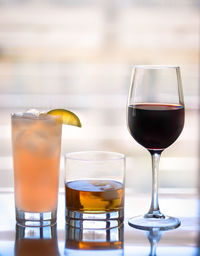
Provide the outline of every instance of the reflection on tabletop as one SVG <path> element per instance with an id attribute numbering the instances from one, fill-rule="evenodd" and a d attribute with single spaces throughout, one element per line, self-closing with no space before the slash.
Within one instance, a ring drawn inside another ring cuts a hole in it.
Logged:
<path id="1" fill-rule="evenodd" d="M 143 231 L 139 230 L 135 233 L 133 229 L 134 236 L 132 240 L 133 242 L 130 247 L 126 242 L 125 247 L 125 256 L 131 256 L 135 255 L 140 256 L 194 256 L 200 256 L 200 250 L 199 241 L 196 240 L 196 247 L 193 243 L 195 242 L 193 235 L 193 229 L 191 232 L 190 226 L 185 225 L 175 230 L 164 230 L 157 228 L 152 229 L 147 231 Z M 146 243 L 144 239 L 141 244 L 142 239 L 140 238 L 144 235 L 146 236 Z M 134 245 L 134 237 L 136 239 Z M 147 245 L 147 241 L 149 241 L 149 245 Z M 198 230 L 200 229 L 196 226 Z M 199 235 L 200 232 L 198 231 Z M 138 242 L 137 240 L 138 237 Z"/>
<path id="2" fill-rule="evenodd" d="M 151 249 L 150 247 L 150 252 L 149 256 L 156 256 L 156 250 L 158 243 L 161 238 L 161 230 L 158 228 L 153 228 L 149 231 L 147 231 L 147 237 L 150 243 Z"/>
<path id="3" fill-rule="evenodd" d="M 24 227 L 17 225 L 16 226 L 15 248 L 15 256 L 36 256 L 34 255 L 41 256 L 56 256 L 60 255 L 59 252 L 58 248 L 57 235 L 56 225 L 52 226 L 40 227 Z"/>
<path id="4" fill-rule="evenodd" d="M 93 255 L 102 255 L 102 252 L 106 256 L 110 255 L 115 256 L 124 256 L 124 227 L 122 224 L 120 227 L 108 229 L 80 229 L 71 227 L 66 224 L 65 233 L 65 256 L 80 255 L 88 255 L 86 256 Z"/>

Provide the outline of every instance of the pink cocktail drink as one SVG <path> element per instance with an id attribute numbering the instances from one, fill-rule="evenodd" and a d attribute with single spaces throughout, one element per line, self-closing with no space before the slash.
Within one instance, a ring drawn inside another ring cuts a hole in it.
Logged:
<path id="1" fill-rule="evenodd" d="M 24 113 L 26 114 L 12 114 L 12 142 L 13 150 L 14 172 L 15 195 L 16 215 L 17 222 L 23 225 L 37 226 L 50 225 L 56 222 L 57 200 L 58 193 L 60 154 L 61 144 L 62 122 L 56 117 L 45 114 L 39 114 L 37 115 Z"/>

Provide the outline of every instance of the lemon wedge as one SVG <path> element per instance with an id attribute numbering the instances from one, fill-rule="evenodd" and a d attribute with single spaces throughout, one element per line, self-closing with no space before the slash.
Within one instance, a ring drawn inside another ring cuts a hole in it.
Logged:
<path id="1" fill-rule="evenodd" d="M 59 116 L 61 119 L 63 124 L 77 126 L 77 127 L 81 127 L 82 126 L 79 118 L 76 114 L 68 110 L 62 109 L 54 109 L 49 111 L 46 113 L 50 115 Z"/>

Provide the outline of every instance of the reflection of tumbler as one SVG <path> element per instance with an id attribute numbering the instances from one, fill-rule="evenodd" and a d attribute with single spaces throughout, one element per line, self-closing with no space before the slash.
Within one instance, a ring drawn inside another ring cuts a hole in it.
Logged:
<path id="1" fill-rule="evenodd" d="M 125 254 L 123 249 L 124 245 L 124 228 L 122 224 L 120 227 L 109 229 L 80 229 L 74 228 L 66 224 L 65 235 L 65 256 L 78 255 L 86 255 L 87 250 L 87 256 L 98 255 L 102 255 L 102 253 L 106 253 L 107 256 L 111 255 L 114 256 L 121 256 Z"/>
<path id="2" fill-rule="evenodd" d="M 52 226 L 44 227 L 24 227 L 17 225 L 16 224 L 16 229 L 15 250 L 15 256 L 36 256 L 34 255 L 41 256 L 58 256 L 59 254 L 57 239 L 56 225 Z"/>

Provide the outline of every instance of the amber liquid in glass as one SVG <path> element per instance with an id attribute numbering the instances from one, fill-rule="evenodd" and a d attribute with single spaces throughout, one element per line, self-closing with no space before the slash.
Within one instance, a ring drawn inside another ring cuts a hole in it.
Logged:
<path id="1" fill-rule="evenodd" d="M 69 182 L 65 183 L 66 202 L 66 206 L 69 211 L 76 211 L 86 213 L 101 213 L 117 211 L 123 209 L 123 203 L 124 197 L 123 195 L 124 191 L 123 186 L 120 182 L 109 180 L 78 180 Z"/>

